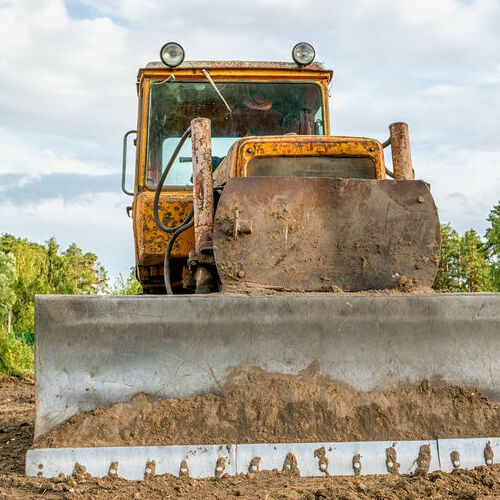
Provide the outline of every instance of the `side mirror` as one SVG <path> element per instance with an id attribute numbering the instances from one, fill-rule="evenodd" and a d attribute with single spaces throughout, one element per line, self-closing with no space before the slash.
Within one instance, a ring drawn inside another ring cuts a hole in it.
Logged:
<path id="1" fill-rule="evenodd" d="M 122 169 L 122 191 L 126 194 L 132 196 L 135 194 L 127 190 L 125 185 L 126 181 L 126 173 L 127 153 L 128 137 L 132 134 L 137 134 L 137 130 L 130 130 L 125 133 L 123 140 L 123 146 Z M 136 138 L 133 143 L 136 144 Z"/>

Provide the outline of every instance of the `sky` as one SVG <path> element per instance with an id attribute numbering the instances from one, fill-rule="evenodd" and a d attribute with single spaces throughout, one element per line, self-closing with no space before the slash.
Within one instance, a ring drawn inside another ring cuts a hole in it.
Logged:
<path id="1" fill-rule="evenodd" d="M 333 134 L 387 139 L 389 123 L 405 120 L 409 125 L 415 176 L 429 182 L 443 223 L 451 223 L 460 233 L 472 227 L 484 235 L 487 215 L 500 196 L 500 0 L 258 0 L 246 2 L 223 0 L 0 0 L 0 231 L 42 242 L 54 235 L 64 249 L 72 242 L 97 254 L 111 276 L 128 273 L 135 262 L 131 221 L 124 210 L 131 200 L 121 192 L 122 134 L 136 127 L 137 101 L 135 83 L 138 68 L 159 57 L 159 49 L 167 40 L 182 43 L 188 60 L 291 60 L 291 49 L 298 41 L 308 41 L 316 48 L 316 60 L 334 70 L 330 104 Z"/>

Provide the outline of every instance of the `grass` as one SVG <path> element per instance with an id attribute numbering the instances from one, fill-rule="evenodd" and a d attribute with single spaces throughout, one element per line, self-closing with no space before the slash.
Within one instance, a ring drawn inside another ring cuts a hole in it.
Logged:
<path id="1" fill-rule="evenodd" d="M 0 330 L 0 373 L 18 377 L 25 380 L 33 380 L 34 372 L 34 349 L 32 345 L 28 345 L 22 338 L 18 338 L 12 333 L 8 333 L 4 330 Z"/>

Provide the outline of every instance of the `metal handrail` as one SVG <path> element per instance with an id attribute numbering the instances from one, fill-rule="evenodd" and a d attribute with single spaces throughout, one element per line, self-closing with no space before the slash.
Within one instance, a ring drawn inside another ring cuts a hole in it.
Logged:
<path id="1" fill-rule="evenodd" d="M 126 170 L 127 152 L 128 136 L 133 133 L 137 134 L 137 130 L 130 130 L 125 133 L 123 140 L 123 144 L 122 167 L 122 191 L 126 194 L 130 196 L 134 196 L 134 192 L 131 192 L 127 190 L 125 185 L 126 181 Z"/>

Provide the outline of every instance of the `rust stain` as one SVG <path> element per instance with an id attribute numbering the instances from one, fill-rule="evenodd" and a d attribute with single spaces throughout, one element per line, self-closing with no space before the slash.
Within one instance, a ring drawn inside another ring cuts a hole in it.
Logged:
<path id="1" fill-rule="evenodd" d="M 164 232 L 156 225 L 153 216 L 153 208 L 154 192 L 145 191 L 135 196 L 134 211 L 134 223 L 135 246 L 138 266 L 162 265 L 167 245 L 171 235 Z M 183 194 L 170 193 L 160 194 L 159 212 L 160 218 L 170 227 L 174 227 L 180 224 L 188 214 L 192 206 L 192 196 L 187 197 Z M 190 250 L 194 249 L 194 231 L 191 227 L 178 237 L 172 249 L 172 258 L 187 258 Z"/>

